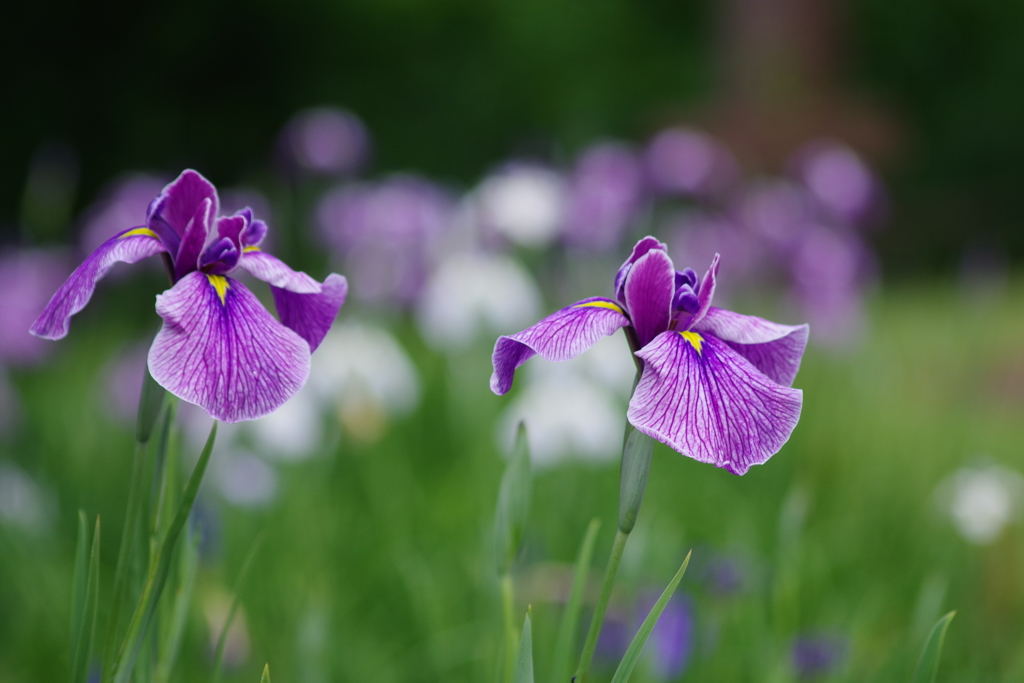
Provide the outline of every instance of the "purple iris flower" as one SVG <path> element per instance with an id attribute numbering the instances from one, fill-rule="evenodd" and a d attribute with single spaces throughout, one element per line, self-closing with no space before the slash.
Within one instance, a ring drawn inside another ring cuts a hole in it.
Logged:
<path id="1" fill-rule="evenodd" d="M 719 261 L 717 254 L 703 280 L 691 269 L 676 271 L 665 245 L 652 237 L 644 237 L 636 245 L 615 278 L 616 300 L 593 296 L 562 309 L 524 331 L 497 339 L 493 355 L 492 391 L 501 396 L 511 388 L 515 370 L 536 353 L 550 361 L 564 361 L 579 355 L 603 337 L 623 328 L 643 372 L 629 404 L 627 419 L 635 428 L 687 456 L 740 474 L 772 457 L 788 439 L 800 416 L 802 391 L 791 388 L 807 342 L 808 325 L 788 326 L 711 307 Z"/>
<path id="2" fill-rule="evenodd" d="M 259 248 L 268 228 L 246 208 L 231 216 L 217 217 L 219 202 L 216 188 L 196 171 L 186 170 L 149 204 L 145 224 L 125 229 L 99 246 L 61 286 L 30 330 L 36 336 L 58 340 L 68 333 L 70 317 L 86 306 L 98 282 L 116 262 L 134 263 L 159 253 L 165 258 L 173 285 L 156 299 L 156 311 L 165 320 L 150 349 L 147 362 L 153 378 L 175 396 L 204 408 L 212 417 L 227 422 L 256 419 L 274 411 L 302 387 L 310 372 L 310 355 L 327 333 L 347 294 L 346 278 L 333 273 L 321 284 L 303 272 L 297 272 Z M 280 320 L 275 319 L 246 287 L 227 275 L 239 267 L 270 284 Z"/>

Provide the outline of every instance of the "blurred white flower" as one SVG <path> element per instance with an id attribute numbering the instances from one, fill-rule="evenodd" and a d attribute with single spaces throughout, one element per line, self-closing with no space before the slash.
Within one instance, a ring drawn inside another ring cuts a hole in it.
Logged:
<path id="1" fill-rule="evenodd" d="M 474 253 L 462 253 L 453 255 L 440 264 L 428 283 L 419 304 L 417 314 L 420 330 L 428 343 L 440 350 L 466 348 L 482 333 L 503 334 L 511 333 L 535 321 L 540 307 L 540 293 L 531 275 L 517 262 L 507 257 Z"/>
<path id="2" fill-rule="evenodd" d="M 288 401 L 274 412 L 263 418 L 245 423 L 253 435 L 255 448 L 263 455 L 282 460 L 300 460 L 310 455 L 322 444 L 324 433 L 322 413 L 316 392 L 307 384 Z M 313 362 L 315 367 L 318 356 L 314 356 Z"/>
<path id="3" fill-rule="evenodd" d="M 27 532 L 42 532 L 49 524 L 51 519 L 51 503 L 42 489 L 27 473 L 11 463 L 3 462 L 0 466 L 0 522 L 21 528 Z"/>
<path id="4" fill-rule="evenodd" d="M 243 507 L 260 507 L 272 501 L 278 490 L 278 480 L 276 471 L 262 459 L 254 454 L 243 451 L 219 451 L 211 461 L 212 479 L 221 495 L 230 503 Z"/>
<path id="5" fill-rule="evenodd" d="M 1018 472 L 993 464 L 983 464 L 960 469 L 945 479 L 936 490 L 936 499 L 942 509 L 950 515 L 958 531 L 969 542 L 980 545 L 990 544 L 1000 536 L 1005 526 L 1016 520 L 1021 510 L 1022 495 L 1024 491 L 1024 479 Z"/>
<path id="6" fill-rule="evenodd" d="M 523 164 L 511 166 L 486 178 L 476 192 L 480 210 L 480 218 L 486 227 L 502 235 L 514 243 L 529 247 L 543 247 L 554 241 L 564 224 L 567 198 L 565 182 L 558 173 L 543 166 Z"/>
<path id="7" fill-rule="evenodd" d="M 537 357 L 530 360 L 521 376 L 527 386 L 503 413 L 498 422 L 496 436 L 499 446 L 507 453 L 511 452 L 517 424 L 522 420 L 526 423 L 533 464 L 540 467 L 553 465 L 570 458 L 597 463 L 614 462 L 621 451 L 626 404 L 630 395 L 635 370 L 624 339 L 619 335 L 613 335 L 600 341 L 586 353 L 568 361 L 556 363 Z"/>
<path id="8" fill-rule="evenodd" d="M 415 366 L 395 338 L 384 329 L 358 323 L 348 322 L 333 326 L 314 356 L 309 385 L 320 399 L 335 407 L 342 424 L 350 434 L 367 441 L 373 441 L 381 435 L 388 417 L 407 414 L 417 407 L 420 396 L 420 380 Z"/>

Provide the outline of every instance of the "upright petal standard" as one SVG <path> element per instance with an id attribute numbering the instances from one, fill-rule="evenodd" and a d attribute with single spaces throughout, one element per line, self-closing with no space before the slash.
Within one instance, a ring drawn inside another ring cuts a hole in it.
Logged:
<path id="1" fill-rule="evenodd" d="M 617 301 L 600 298 L 586 299 L 561 310 L 524 331 L 497 339 L 493 356 L 492 390 L 499 395 L 510 390 L 516 368 L 535 354 L 554 361 L 567 360 L 583 352 L 603 337 L 623 327 L 641 372 L 626 415 L 634 428 L 701 462 L 708 462 L 741 476 L 753 465 L 764 463 L 784 445 L 798 422 L 802 404 L 802 391 L 791 388 L 807 343 L 808 325 L 788 326 L 712 307 L 719 255 L 700 281 L 691 269 L 676 271 L 664 245 L 651 236 L 640 240 L 614 279 Z"/>
<path id="2" fill-rule="evenodd" d="M 203 407 L 212 417 L 228 422 L 257 419 L 274 411 L 299 390 L 308 379 L 311 353 L 319 344 L 346 299 L 346 278 L 333 273 L 321 284 L 305 273 L 297 272 L 259 248 L 268 228 L 246 208 L 231 216 L 217 217 L 219 202 L 216 188 L 196 171 L 186 170 L 150 203 L 144 224 L 126 229 L 103 244 L 68 278 L 29 331 L 40 337 L 58 340 L 67 334 L 71 317 L 88 303 L 96 284 L 117 261 L 133 263 L 152 255 L 163 254 L 172 286 L 157 298 L 156 311 L 165 321 L 149 352 L 149 368 L 154 379 L 175 396 Z M 240 267 L 270 284 L 281 321 L 276 320 L 243 284 L 227 275 Z"/>

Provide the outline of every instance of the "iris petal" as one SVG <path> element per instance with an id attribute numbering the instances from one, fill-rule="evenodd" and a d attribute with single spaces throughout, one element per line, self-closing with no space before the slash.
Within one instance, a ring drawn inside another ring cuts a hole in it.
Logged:
<path id="1" fill-rule="evenodd" d="M 129 228 L 103 243 L 75 270 L 53 296 L 43 312 L 31 327 L 30 332 L 34 335 L 48 339 L 61 339 L 68 333 L 70 317 L 85 307 L 93 294 L 96 283 L 118 262 L 134 263 L 167 250 L 155 233 L 147 228 Z"/>
<path id="2" fill-rule="evenodd" d="M 711 463 L 735 474 L 743 474 L 753 465 L 764 463 L 783 446 L 796 426 L 802 406 L 802 392 L 774 382 L 726 344 L 711 334 L 690 332 L 690 339 L 678 332 L 670 331 L 662 334 L 636 354 L 644 360 L 644 370 L 627 412 L 628 421 L 640 431 L 701 462 Z"/>
<path id="3" fill-rule="evenodd" d="M 636 261 L 627 275 L 624 285 L 624 300 L 641 348 L 662 332 L 668 329 L 675 290 L 675 272 L 673 264 L 667 253 L 659 249 L 651 249 Z"/>
<path id="4" fill-rule="evenodd" d="M 631 323 L 617 302 L 594 296 L 560 310 L 521 332 L 511 335 L 499 337 L 495 345 L 492 359 L 494 370 L 490 382 L 491 390 L 498 395 L 506 394 L 511 387 L 516 369 L 536 354 L 550 361 L 564 361 L 575 357 L 587 350 L 603 337 Z"/>
<path id="5" fill-rule="evenodd" d="M 157 298 L 156 310 L 165 321 L 149 352 L 149 368 L 154 379 L 166 389 L 183 400 L 199 405 L 214 418 L 229 422 L 256 419 L 272 412 L 288 400 L 307 380 L 310 369 L 310 347 L 297 333 L 278 322 L 242 284 L 232 279 L 193 271 Z"/>
<path id="6" fill-rule="evenodd" d="M 711 306 L 702 321 L 691 329 L 700 332 L 709 332 L 727 343 L 731 348 L 751 362 L 760 371 L 779 384 L 790 386 L 797 374 L 808 339 L 809 329 L 808 325 L 791 326 L 778 324 L 758 317 L 743 315 Z"/>
<path id="7" fill-rule="evenodd" d="M 246 247 L 242 255 L 239 265 L 256 277 L 275 287 L 281 288 L 299 294 L 311 294 L 320 293 L 321 285 L 315 279 L 303 272 L 293 270 L 283 262 L 275 257 L 254 247 Z"/>
<path id="8" fill-rule="evenodd" d="M 279 317 L 283 324 L 297 333 L 308 343 L 311 351 L 318 347 L 329 330 L 346 298 L 348 290 L 347 280 L 342 276 L 331 273 L 322 285 L 316 283 L 320 291 L 313 293 L 297 293 L 292 290 L 271 286 Z"/>

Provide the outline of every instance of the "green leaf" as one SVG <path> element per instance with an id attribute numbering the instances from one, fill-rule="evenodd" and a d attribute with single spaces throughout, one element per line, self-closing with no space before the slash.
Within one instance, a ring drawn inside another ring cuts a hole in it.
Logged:
<path id="1" fill-rule="evenodd" d="M 270 663 L 266 663 L 261 678 L 261 683 L 270 683 L 269 664 Z"/>
<path id="2" fill-rule="evenodd" d="M 601 524 L 600 519 L 595 518 L 590 523 L 579 551 L 575 565 L 574 576 L 567 604 L 561 622 L 555 645 L 552 683 L 565 683 L 570 680 L 574 658 L 573 654 L 580 621 L 583 596 L 598 534 Z"/>
<path id="3" fill-rule="evenodd" d="M 165 683 L 169 680 L 179 652 L 188 616 L 191 598 L 198 566 L 198 556 L 199 534 L 190 532 L 186 526 L 185 532 L 186 536 L 179 554 L 178 574 L 178 583 L 165 635 L 161 638 L 157 653 L 157 661 L 153 679 L 153 683 Z"/>
<path id="4" fill-rule="evenodd" d="M 165 389 L 154 380 L 147 368 L 144 374 L 143 383 L 137 415 L 136 436 L 136 442 L 144 444 L 148 443 L 165 397 Z"/>
<path id="5" fill-rule="evenodd" d="M 222 671 L 224 653 L 229 630 L 239 608 L 241 596 L 249 570 L 265 538 L 265 533 L 261 532 L 253 542 L 243 561 L 234 589 L 234 595 L 230 609 L 224 624 L 220 632 L 215 653 L 214 675 L 213 679 L 215 683 L 220 680 Z"/>
<path id="6" fill-rule="evenodd" d="M 495 540 L 496 562 L 499 575 L 507 574 L 518 551 L 528 516 L 531 487 L 530 455 L 525 424 L 519 423 L 514 453 L 506 468 L 501 481 L 495 518 Z"/>
<path id="7" fill-rule="evenodd" d="M 934 683 L 946 632 L 956 612 L 951 611 L 939 619 L 929 634 L 913 677 L 912 683 Z"/>
<path id="8" fill-rule="evenodd" d="M 659 618 L 672 596 L 687 568 L 691 553 L 688 553 L 681 566 L 658 600 L 652 608 L 629 646 L 612 679 L 612 683 L 626 683 L 638 660 L 644 646 Z"/>
<path id="9" fill-rule="evenodd" d="M 534 676 L 532 646 L 532 629 L 530 617 L 530 611 L 528 607 L 521 635 L 518 662 L 515 683 L 534 683 Z"/>
<path id="10" fill-rule="evenodd" d="M 620 476 L 620 498 L 618 522 L 619 529 L 627 534 L 631 532 L 635 524 L 644 495 L 651 463 L 654 441 L 651 437 L 627 425 L 628 434 L 623 449 Z"/>
<path id="11" fill-rule="evenodd" d="M 212 451 L 216 436 L 218 423 L 214 422 L 210 434 L 186 487 L 179 505 L 158 552 L 151 564 L 149 575 L 112 668 L 114 683 L 127 683 L 143 643 L 170 571 L 174 547 L 190 513 Z"/>
<path id="12" fill-rule="evenodd" d="M 79 522 L 79 534 L 74 582 L 72 640 L 73 653 L 72 678 L 73 683 L 85 683 L 88 678 L 95 638 L 96 622 L 98 610 L 99 563 L 100 543 L 100 517 L 97 518 L 88 559 L 86 559 L 84 550 L 88 537 L 86 514 L 80 511 Z"/>

